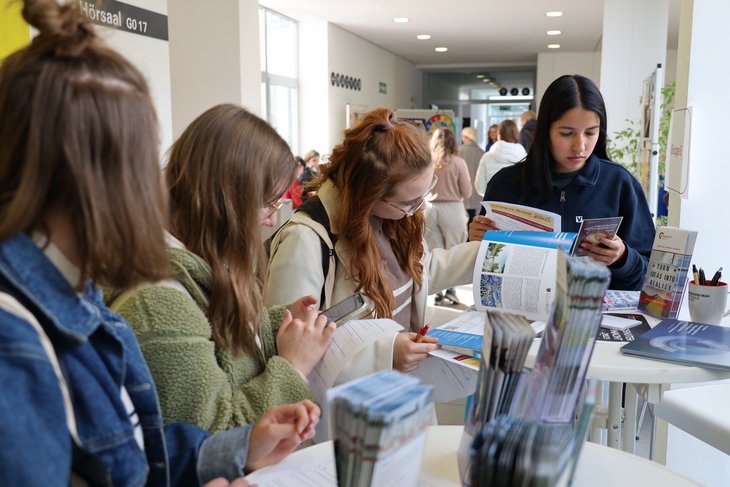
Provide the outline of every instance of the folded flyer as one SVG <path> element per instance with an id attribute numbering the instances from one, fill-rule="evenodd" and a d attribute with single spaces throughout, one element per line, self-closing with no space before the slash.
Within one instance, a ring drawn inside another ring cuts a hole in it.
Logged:
<path id="1" fill-rule="evenodd" d="M 585 255 L 580 245 L 585 242 L 595 244 L 599 243 L 599 237 L 611 239 L 615 236 L 622 221 L 623 216 L 616 217 L 589 219 L 584 219 L 581 223 L 576 241 L 575 250 L 575 255 Z"/>
<path id="2" fill-rule="evenodd" d="M 498 229 L 504 231 L 524 231 L 557 232 L 561 231 L 561 215 L 536 208 L 520 205 L 495 201 L 486 201 L 482 203 L 486 211 L 486 217 L 493 221 Z"/>

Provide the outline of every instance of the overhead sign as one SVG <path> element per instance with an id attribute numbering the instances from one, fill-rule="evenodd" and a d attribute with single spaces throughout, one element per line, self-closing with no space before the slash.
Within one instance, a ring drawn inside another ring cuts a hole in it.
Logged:
<path id="1" fill-rule="evenodd" d="M 162 14 L 113 0 L 105 0 L 98 7 L 95 1 L 79 1 L 80 8 L 89 20 L 95 24 L 122 31 L 168 41 L 168 27 L 167 16 Z"/>

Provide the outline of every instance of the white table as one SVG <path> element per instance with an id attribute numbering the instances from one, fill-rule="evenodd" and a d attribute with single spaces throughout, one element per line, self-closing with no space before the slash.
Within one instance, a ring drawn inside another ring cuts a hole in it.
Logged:
<path id="1" fill-rule="evenodd" d="M 636 430 L 637 393 L 635 388 L 646 386 L 646 400 L 652 404 L 658 404 L 664 391 L 673 383 L 704 382 L 730 378 L 730 371 L 715 370 L 623 355 L 619 350 L 626 342 L 611 342 L 597 341 L 586 374 L 588 378 L 609 382 L 608 433 L 608 446 L 616 448 L 621 447 L 621 395 L 622 383 L 627 383 L 625 404 L 626 410 L 623 449 L 634 454 Z M 658 419 L 655 429 L 655 439 L 652 459 L 666 464 L 666 451 L 667 423 Z M 525 365 L 531 368 L 534 364 L 540 342 L 538 338 L 533 344 L 528 354 Z M 649 322 L 653 326 L 659 320 L 654 320 Z"/>
<path id="2" fill-rule="evenodd" d="M 584 447 L 577 466 L 574 486 L 609 487 L 624 485 L 660 485 L 664 487 L 681 487 L 702 485 L 667 469 L 660 464 L 614 449 L 588 442 Z M 336 486 L 336 480 L 332 442 L 325 442 L 296 452 L 288 457 L 278 465 L 260 470 L 246 478 L 252 482 L 256 482 L 261 487 L 301 487 L 310 486 L 323 487 Z M 432 426 L 428 430 L 421 466 L 421 474 L 418 485 L 424 487 L 461 487 L 457 464 L 456 452 L 463 430 L 462 426 Z M 316 470 L 318 464 L 329 470 L 325 478 L 324 468 L 320 469 L 307 479 L 293 477 L 308 468 Z"/>

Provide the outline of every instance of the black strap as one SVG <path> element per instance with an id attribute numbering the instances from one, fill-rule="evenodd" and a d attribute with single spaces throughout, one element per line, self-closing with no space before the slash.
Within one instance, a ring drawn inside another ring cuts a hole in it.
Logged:
<path id="1" fill-rule="evenodd" d="M 71 438 L 72 450 L 72 472 L 87 482 L 91 485 L 108 486 L 113 486 L 110 468 L 98 457 L 94 454 L 85 450 Z M 53 328 L 48 317 L 40 311 L 33 301 L 24 293 L 15 287 L 1 271 L 0 274 L 0 292 L 3 292 L 13 297 L 32 314 L 47 333 Z"/>

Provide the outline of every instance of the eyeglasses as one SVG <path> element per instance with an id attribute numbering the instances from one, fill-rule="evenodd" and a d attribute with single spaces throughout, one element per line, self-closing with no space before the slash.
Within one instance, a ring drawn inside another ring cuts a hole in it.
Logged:
<path id="1" fill-rule="evenodd" d="M 426 201 L 430 201 L 436 195 L 432 195 L 432 192 L 438 181 L 438 177 L 434 174 L 433 180 L 426 193 L 422 196 L 414 203 L 409 210 L 405 210 L 394 204 L 384 199 L 382 199 L 383 202 L 396 209 L 403 213 L 406 217 L 410 217 L 417 213 Z"/>
<path id="2" fill-rule="evenodd" d="M 262 212 L 265 216 L 264 215 L 263 220 L 267 220 L 268 219 L 278 211 L 280 210 L 283 205 L 283 202 L 279 201 L 262 208 Z"/>

